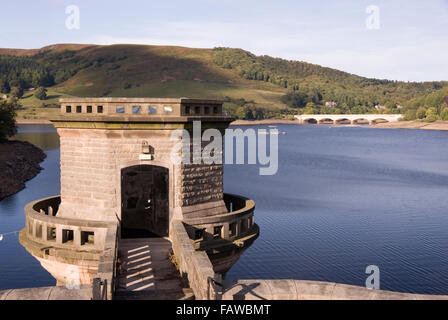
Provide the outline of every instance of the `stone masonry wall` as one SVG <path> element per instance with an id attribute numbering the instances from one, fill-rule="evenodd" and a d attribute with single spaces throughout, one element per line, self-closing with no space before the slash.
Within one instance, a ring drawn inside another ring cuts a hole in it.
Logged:
<path id="1" fill-rule="evenodd" d="M 172 130 L 140 130 L 58 129 L 61 142 L 61 192 L 62 202 L 59 213 L 60 216 L 93 220 L 99 220 L 116 221 L 121 213 L 121 168 L 141 164 L 165 166 L 170 170 L 170 208 L 177 208 L 203 204 L 208 202 L 221 201 L 223 196 L 222 177 L 222 165 L 173 165 L 171 161 L 171 154 L 176 142 L 170 140 Z M 154 161 L 140 161 L 139 157 L 142 152 L 142 141 L 147 141 L 154 149 Z"/>

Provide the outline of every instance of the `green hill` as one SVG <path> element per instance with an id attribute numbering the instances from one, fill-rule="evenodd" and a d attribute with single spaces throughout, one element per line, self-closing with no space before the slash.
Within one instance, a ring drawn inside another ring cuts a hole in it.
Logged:
<path id="1" fill-rule="evenodd" d="M 346 113 L 377 112 L 374 106 L 379 104 L 388 106 L 388 112 L 399 112 L 395 105 L 415 107 L 423 97 L 448 87 L 448 82 L 411 83 L 364 78 L 337 70 L 307 63 L 254 55 L 244 50 L 226 48 L 202 49 L 162 46 L 122 45 L 105 46 L 64 44 L 51 46 L 36 50 L 0 49 L 0 90 L 6 94 L 14 87 L 21 87 L 26 91 L 19 102 L 25 108 L 18 115 L 29 117 L 45 117 L 57 112 L 57 100 L 61 97 L 72 96 L 170 97 L 224 99 L 226 111 L 235 116 L 252 118 L 275 117 L 307 111 L 326 113 L 336 111 L 323 106 L 327 102 L 337 102 L 337 111 Z M 34 91 L 28 89 L 44 86 L 48 89 L 48 99 L 42 101 L 33 96 Z"/>

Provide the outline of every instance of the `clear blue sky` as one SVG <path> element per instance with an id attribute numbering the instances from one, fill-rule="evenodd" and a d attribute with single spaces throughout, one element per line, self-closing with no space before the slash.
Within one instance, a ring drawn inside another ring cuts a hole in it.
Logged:
<path id="1" fill-rule="evenodd" d="M 36 48 L 57 43 L 89 43 L 102 44 L 125 43 L 177 45 L 206 48 L 217 46 L 239 47 L 257 54 L 263 54 L 290 59 L 305 61 L 339 69 L 364 76 L 409 81 L 448 80 L 448 0 L 325 0 L 319 1 L 289 0 L 121 0 L 16 0 L 2 2 L 2 17 L 0 21 L 0 48 Z M 77 5 L 80 10 L 80 30 L 67 30 L 65 23 L 67 17 L 65 10 L 68 5 Z M 365 10 L 370 4 L 380 8 L 380 28 L 372 30 L 366 27 L 366 20 L 369 15 Z"/>

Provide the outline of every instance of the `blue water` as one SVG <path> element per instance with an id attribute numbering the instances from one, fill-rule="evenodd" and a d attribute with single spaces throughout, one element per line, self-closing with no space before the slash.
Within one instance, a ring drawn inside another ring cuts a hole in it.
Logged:
<path id="1" fill-rule="evenodd" d="M 368 264 L 380 267 L 380 289 L 415 293 L 448 294 L 448 131 L 391 130 L 364 128 L 319 126 L 279 126 L 279 131 L 286 131 L 287 135 L 279 136 L 279 170 L 276 176 L 259 176 L 257 166 L 230 165 L 225 167 L 225 191 L 244 195 L 256 200 L 256 221 L 261 229 L 260 237 L 229 272 L 226 278 L 288 278 L 337 282 L 363 286 L 367 277 L 365 271 Z"/>
<path id="2" fill-rule="evenodd" d="M 228 273 L 226 278 L 235 279 L 266 278 L 287 278 L 329 281 L 363 286 L 367 277 L 365 270 L 369 264 L 380 267 L 381 289 L 407 292 L 448 295 L 448 131 L 394 130 L 347 127 L 313 126 L 277 126 L 288 134 L 279 136 L 279 170 L 276 176 L 259 176 L 259 167 L 244 165 L 225 165 L 225 192 L 248 196 L 256 201 L 255 219 L 261 230 L 260 236 Z M 21 140 L 30 140 L 44 148 L 48 156 L 42 166 L 44 170 L 28 184 L 26 189 L 0 203 L 0 233 L 19 230 L 24 226 L 23 208 L 27 202 L 59 193 L 59 153 L 56 133 L 47 127 L 29 126 L 18 135 Z M 55 281 L 19 244 L 16 236 L 8 236 L 0 244 L 0 289 L 54 285 Z"/>
<path id="3" fill-rule="evenodd" d="M 14 232 L 23 229 L 25 225 L 24 206 L 28 203 L 43 198 L 60 194 L 59 148 L 58 143 L 57 134 L 55 130 L 52 126 L 44 126 L 30 125 L 20 127 L 16 140 L 29 140 L 46 152 L 47 157 L 41 166 L 44 170 L 35 178 L 26 183 L 26 189 L 12 196 L 0 201 L 0 233 L 5 233 Z M 46 270 L 41 267 L 39 262 L 30 255 L 20 244 L 18 240 L 18 234 L 6 235 L 0 245 L 0 289 L 23 288 L 47 286 L 52 286 L 56 285 L 56 281 Z"/>

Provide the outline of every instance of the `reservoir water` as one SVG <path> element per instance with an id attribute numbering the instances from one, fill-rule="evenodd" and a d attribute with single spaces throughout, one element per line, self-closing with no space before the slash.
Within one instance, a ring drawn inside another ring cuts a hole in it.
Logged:
<path id="1" fill-rule="evenodd" d="M 281 125 L 277 128 L 287 134 L 279 136 L 279 170 L 275 176 L 259 176 L 259 166 L 243 165 L 225 165 L 225 192 L 247 196 L 256 202 L 255 220 L 261 230 L 260 236 L 226 275 L 227 279 L 297 279 L 327 281 L 364 286 L 367 276 L 365 272 L 367 265 L 377 265 L 380 270 L 381 289 L 413 293 L 448 294 L 448 131 L 396 130 L 349 127 Z M 26 189 L 0 202 L 0 234 L 17 231 L 24 227 L 23 207 L 30 201 L 59 194 L 59 151 L 57 134 L 51 126 L 21 126 L 17 139 L 33 142 L 47 153 L 47 159 L 41 165 L 44 169 L 37 177 L 27 183 Z M 0 244 L 0 289 L 55 285 L 55 280 L 18 244 L 18 235 L 7 235 Z"/>

